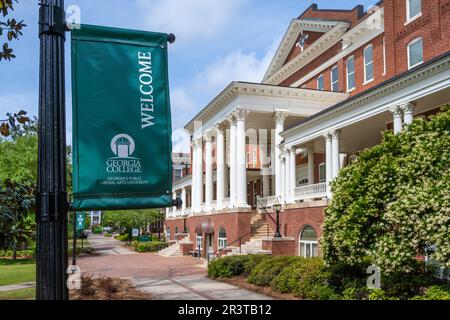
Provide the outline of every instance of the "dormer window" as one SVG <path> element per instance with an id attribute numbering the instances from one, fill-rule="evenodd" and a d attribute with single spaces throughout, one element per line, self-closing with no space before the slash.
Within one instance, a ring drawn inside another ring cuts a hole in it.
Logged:
<path id="1" fill-rule="evenodd" d="M 421 16 L 422 14 L 422 9 L 421 0 L 406 0 L 407 18 L 407 23 Z"/>
<path id="2" fill-rule="evenodd" d="M 323 91 L 324 89 L 324 77 L 325 76 L 321 75 L 317 78 L 317 90 Z"/>

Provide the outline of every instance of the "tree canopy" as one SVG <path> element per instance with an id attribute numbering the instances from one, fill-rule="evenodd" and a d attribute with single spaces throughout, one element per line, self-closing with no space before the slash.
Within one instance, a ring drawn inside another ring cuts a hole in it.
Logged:
<path id="1" fill-rule="evenodd" d="M 129 231 L 133 228 L 145 229 L 150 224 L 157 222 L 158 218 L 160 214 L 159 210 L 145 209 L 147 210 L 137 210 L 115 211 L 108 211 L 104 212 L 102 218 L 103 222 L 103 226 L 107 226 L 111 227 L 116 230 L 127 230 Z"/>
<path id="2" fill-rule="evenodd" d="M 329 264 L 339 262 L 354 264 L 369 260 L 381 268 L 383 272 L 409 272 L 413 267 L 413 262 L 420 256 L 430 255 L 443 266 L 450 268 L 450 107 L 442 107 L 442 112 L 429 120 L 417 119 L 401 133 L 396 135 L 389 131 L 384 134 L 381 144 L 362 152 L 355 163 L 341 170 L 339 177 L 332 184 L 333 198 L 329 207 L 326 211 L 322 244 L 325 259 Z"/>

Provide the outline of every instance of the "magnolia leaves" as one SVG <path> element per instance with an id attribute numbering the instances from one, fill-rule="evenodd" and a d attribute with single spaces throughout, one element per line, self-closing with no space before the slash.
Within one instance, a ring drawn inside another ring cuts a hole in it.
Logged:
<path id="1" fill-rule="evenodd" d="M 0 9 L 4 17 L 5 16 L 8 14 L 8 10 L 14 10 L 13 7 L 13 0 L 0 0 Z M 14 1 L 17 2 L 17 0 Z"/>
<path id="2" fill-rule="evenodd" d="M 0 20 L 0 36 L 6 34 L 7 40 L 10 42 L 18 39 L 22 34 L 22 29 L 27 26 L 21 21 L 18 22 L 15 18 L 9 19 L 5 22 Z M 4 59 L 9 61 L 17 56 L 13 55 L 13 50 L 9 47 L 8 43 L 4 43 L 0 51 L 0 61 Z M 13 0 L 0 0 L 0 9 L 2 12 L 3 16 L 5 16 L 9 13 L 8 10 L 13 10 Z M 17 0 L 14 1 L 17 2 Z"/>
<path id="3" fill-rule="evenodd" d="M 2 122 L 0 126 L 0 134 L 5 137 L 11 136 L 12 132 L 18 132 L 20 129 L 20 125 L 25 125 L 30 124 L 31 121 L 29 117 L 26 116 L 27 112 L 22 110 L 17 113 L 13 114 L 7 113 L 8 118 L 0 122 Z"/>

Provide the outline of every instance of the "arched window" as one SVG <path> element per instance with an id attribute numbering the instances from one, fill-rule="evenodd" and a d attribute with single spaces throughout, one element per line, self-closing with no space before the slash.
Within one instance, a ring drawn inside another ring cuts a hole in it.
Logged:
<path id="1" fill-rule="evenodd" d="M 179 230 L 177 226 L 175 228 L 175 235 L 178 234 L 179 234 Z"/>
<path id="2" fill-rule="evenodd" d="M 317 257 L 318 255 L 318 247 L 317 236 L 315 231 L 310 225 L 304 227 L 300 234 L 299 243 L 299 255 L 306 258 L 313 257 Z"/>
<path id="3" fill-rule="evenodd" d="M 227 236 L 225 228 L 221 227 L 218 234 L 218 248 L 221 249 L 226 247 L 227 245 Z"/>
<path id="4" fill-rule="evenodd" d="M 347 74 L 347 92 L 351 92 L 352 91 L 356 88 L 355 75 L 355 61 L 354 56 L 350 56 L 347 60 L 346 64 Z"/>
<path id="5" fill-rule="evenodd" d="M 170 239 L 171 233 L 170 227 L 167 227 L 166 230 L 166 238 L 169 239 Z"/>

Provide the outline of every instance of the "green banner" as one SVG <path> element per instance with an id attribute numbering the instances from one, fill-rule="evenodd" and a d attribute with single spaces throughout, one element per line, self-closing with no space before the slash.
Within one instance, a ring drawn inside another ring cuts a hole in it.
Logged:
<path id="1" fill-rule="evenodd" d="M 80 29 L 72 31 L 72 79 L 73 111 L 73 172 L 74 210 L 108 210 L 157 208 L 172 206 L 171 118 L 168 81 L 167 34 L 137 31 L 95 26 L 82 25 Z"/>
<path id="2" fill-rule="evenodd" d="M 83 230 L 85 229 L 86 219 L 86 213 L 84 212 L 77 212 L 76 215 L 76 230 L 78 231 Z"/>

